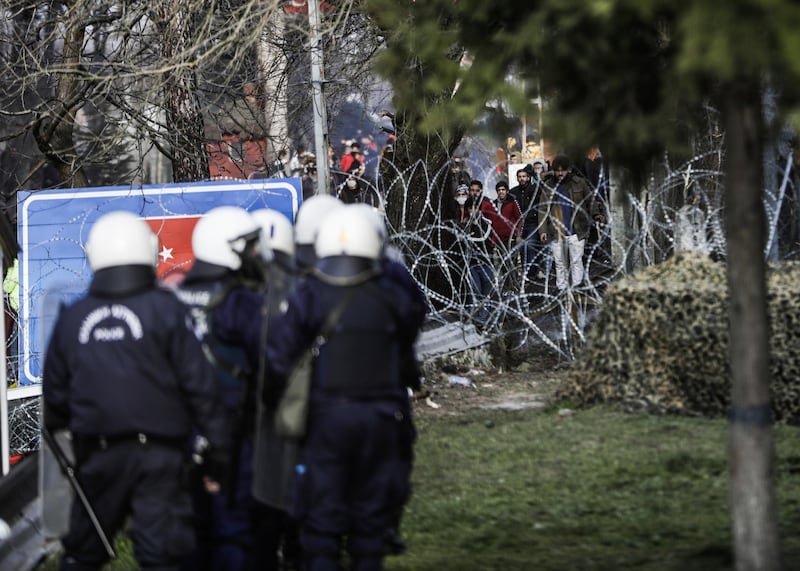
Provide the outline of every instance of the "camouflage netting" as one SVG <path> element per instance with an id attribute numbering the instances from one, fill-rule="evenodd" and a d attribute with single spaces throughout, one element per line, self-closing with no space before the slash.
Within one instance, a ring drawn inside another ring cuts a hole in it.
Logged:
<path id="1" fill-rule="evenodd" d="M 719 416 L 725 414 L 730 404 L 730 383 L 727 359 L 727 292 L 725 266 L 699 254 L 686 253 L 621 280 L 608 288 L 601 311 L 589 335 L 586 348 L 578 358 L 575 375 L 561 391 L 560 396 L 585 404 L 603 401 L 629 401 L 644 402 L 659 409 Z M 794 422 L 800 421 L 800 264 L 793 263 L 770 267 L 767 280 L 771 341 L 772 394 L 776 418 Z"/>

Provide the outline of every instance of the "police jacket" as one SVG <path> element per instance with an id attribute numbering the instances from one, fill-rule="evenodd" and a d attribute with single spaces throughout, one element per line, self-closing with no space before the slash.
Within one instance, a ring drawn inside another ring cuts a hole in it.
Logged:
<path id="1" fill-rule="evenodd" d="M 54 328 L 48 348 L 43 373 L 43 391 L 47 426 L 52 429 L 68 426 L 75 435 L 122 437 L 143 433 L 151 436 L 179 440 L 187 437 L 193 427 L 197 427 L 215 449 L 226 450 L 227 420 L 220 406 L 219 394 L 213 371 L 206 361 L 186 309 L 172 292 L 157 287 L 152 268 L 145 266 L 122 266 L 99 270 L 94 277 L 87 296 L 61 311 Z"/>
<path id="2" fill-rule="evenodd" d="M 419 302 L 420 296 L 401 285 L 396 278 L 382 272 L 357 285 L 343 286 L 326 283 L 316 275 L 311 275 L 298 285 L 290 297 L 287 312 L 270 324 L 270 333 L 267 341 L 268 389 L 265 401 L 275 396 L 304 350 L 312 346 L 322 329 L 328 315 L 344 300 L 346 304 L 336 325 L 320 346 L 312 380 L 311 395 L 312 406 L 330 399 L 345 398 L 364 400 L 407 400 L 406 386 L 411 381 L 401 370 L 401 357 L 409 355 L 424 317 L 424 309 Z"/>
<path id="3" fill-rule="evenodd" d="M 222 390 L 222 397 L 227 409 L 237 409 L 245 398 L 244 392 L 254 380 L 258 367 L 264 298 L 261 292 L 255 289 L 256 285 L 247 282 L 226 268 L 197 261 L 175 294 L 189 307 L 204 348 L 206 358 L 213 365 Z"/>

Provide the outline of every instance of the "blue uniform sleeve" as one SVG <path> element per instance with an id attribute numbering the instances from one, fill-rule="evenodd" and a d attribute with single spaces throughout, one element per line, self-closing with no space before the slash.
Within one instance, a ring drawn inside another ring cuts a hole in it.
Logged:
<path id="1" fill-rule="evenodd" d="M 306 281 L 298 286 L 289 297 L 287 311 L 271 319 L 268 326 L 265 351 L 267 359 L 267 384 L 271 395 L 280 390 L 295 364 L 305 349 L 309 348 L 322 325 L 315 302 L 312 282 Z"/>
<path id="2" fill-rule="evenodd" d="M 238 288 L 231 291 L 219 306 L 214 309 L 212 317 L 214 334 L 223 342 L 245 349 L 250 367 L 254 371 L 258 370 L 261 348 L 263 313 L 265 305 L 264 297 L 257 291 L 245 288 Z"/>
<path id="3" fill-rule="evenodd" d="M 401 356 L 400 375 L 404 385 L 415 390 L 419 390 L 422 373 L 416 357 L 414 345 L 429 308 L 422 292 L 405 266 L 397 262 L 386 261 L 382 265 L 382 275 L 378 285 L 384 291 L 383 295 L 389 299 L 394 312 L 397 325 Z"/>
<path id="4" fill-rule="evenodd" d="M 413 309 L 420 319 L 424 319 L 425 314 L 429 313 L 429 307 L 426 299 L 422 291 L 406 266 L 399 262 L 386 259 L 382 259 L 381 270 L 384 276 L 397 283 L 405 293 L 411 297 L 411 301 L 415 306 Z"/>
<path id="5" fill-rule="evenodd" d="M 398 333 L 402 342 L 413 344 L 424 321 L 428 308 L 425 298 L 421 291 L 405 267 L 395 261 L 382 264 L 382 274 L 379 279 L 378 286 L 390 300 L 397 319 Z"/>
<path id="6" fill-rule="evenodd" d="M 169 359 L 175 366 L 175 374 L 182 391 L 188 400 L 193 422 L 208 440 L 214 450 L 225 451 L 228 447 L 228 423 L 213 368 L 206 359 L 200 341 L 196 338 L 190 316 L 185 307 L 178 305 L 179 312 L 173 333 L 170 337 Z"/>

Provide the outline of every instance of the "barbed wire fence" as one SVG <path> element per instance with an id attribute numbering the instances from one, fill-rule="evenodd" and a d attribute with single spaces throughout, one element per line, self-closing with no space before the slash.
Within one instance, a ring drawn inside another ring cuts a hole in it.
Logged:
<path id="1" fill-rule="evenodd" d="M 672 169 L 665 160 L 665 174 L 637 195 L 624 194 L 611 177 L 611 200 L 604 206 L 607 222 L 597 227 L 598 239 L 585 247 L 586 278 L 582 284 L 560 291 L 555 288 L 553 265 L 548 247 L 540 250 L 531 265 L 542 270 L 541 274 L 525 272 L 522 242 L 479 252 L 492 262 L 492 292 L 485 296 L 475 294 L 469 270 L 472 249 L 463 226 L 440 216 L 441 205 L 432 203 L 431 194 L 426 198 L 426 209 L 432 216 L 431 223 L 404 220 L 402 228 L 389 227 L 389 242 L 402 253 L 411 272 L 431 306 L 430 322 L 445 324 L 458 322 L 475 327 L 489 340 L 503 340 L 504 350 L 524 358 L 533 351 L 551 351 L 563 360 L 573 360 L 584 343 L 594 315 L 602 307 L 604 290 L 613 282 L 631 271 L 662 262 L 679 249 L 699 250 L 720 261 L 725 259 L 726 247 L 723 229 L 724 182 L 721 170 L 706 166 L 718 153 L 704 153 Z M 782 224 L 795 224 L 792 236 L 796 237 L 797 223 L 796 190 L 789 174 L 791 155 L 783 163 L 772 165 L 782 174 L 779 187 L 763 192 L 769 231 L 766 255 L 779 250 L 782 257 L 796 259 L 800 254 L 797 240 L 776 248 L 776 242 L 787 242 Z M 25 453 L 39 448 L 40 398 L 34 397 L 9 402 L 10 452 Z M 19 323 L 15 313 L 14 326 L 7 339 L 7 368 L 9 387 L 14 388 L 19 378 L 16 339 Z M 469 165 L 488 190 L 502 176 L 496 166 L 476 163 Z M 374 189 L 389 188 L 389 192 L 407 193 L 411 173 L 399 171 L 389 185 L 374 185 Z M 425 164 L 417 164 L 410 168 L 427 174 L 430 188 L 443 182 L 445 172 L 428 173 Z M 610 254 L 611 263 L 595 263 Z"/>
<path id="2" fill-rule="evenodd" d="M 532 266 L 544 269 L 539 275 L 524 270 L 521 243 L 481 253 L 493 261 L 492 293 L 482 299 L 475 293 L 469 272 L 469 253 L 461 246 L 467 239 L 463 227 L 438 215 L 442 208 L 428 197 L 425 209 L 434 216 L 430 224 L 416 226 L 404 220 L 404 228 L 390 228 L 390 242 L 405 254 L 411 271 L 433 308 L 431 319 L 445 322 L 456 320 L 476 325 L 490 338 L 504 338 L 506 349 L 523 353 L 533 350 L 553 350 L 560 358 L 571 360 L 586 340 L 587 329 L 603 302 L 603 294 L 608 285 L 629 272 L 662 262 L 679 250 L 701 251 L 715 261 L 725 261 L 727 249 L 724 233 L 724 181 L 721 150 L 700 153 L 675 167 L 665 158 L 661 167 L 662 173 L 637 194 L 626 193 L 617 183 L 611 170 L 611 197 L 603 208 L 607 223 L 597 226 L 597 239 L 586 245 L 584 257 L 587 279 L 580 285 L 560 291 L 555 287 L 552 257 L 549 246 L 540 250 Z M 777 250 L 775 242 L 782 242 L 780 258 L 797 258 L 798 214 L 795 197 L 798 193 L 790 176 L 792 153 L 765 166 L 779 172 L 779 186 L 763 190 L 769 233 L 766 257 Z M 477 174 L 474 178 L 485 182 L 483 191 L 491 197 L 495 181 L 506 178 L 496 164 L 471 163 L 469 159 L 461 159 L 466 169 Z M 408 192 L 402 181 L 410 179 L 410 172 L 398 174 L 390 186 L 392 192 Z M 430 187 L 443 182 L 444 172 L 428 174 Z M 432 274 L 445 275 L 445 287 L 433 288 Z M 482 309 L 488 309 L 488 319 L 478 319 Z M 417 164 L 409 168 L 426 172 L 425 165 Z"/>

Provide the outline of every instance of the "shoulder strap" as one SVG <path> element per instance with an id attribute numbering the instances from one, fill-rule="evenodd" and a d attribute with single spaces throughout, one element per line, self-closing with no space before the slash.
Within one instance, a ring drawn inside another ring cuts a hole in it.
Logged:
<path id="1" fill-rule="evenodd" d="M 346 308 L 354 296 L 359 287 L 356 286 L 349 289 L 344 296 L 331 311 L 328 315 L 321 329 L 318 337 L 327 338 L 330 333 L 337 323 Z"/>

